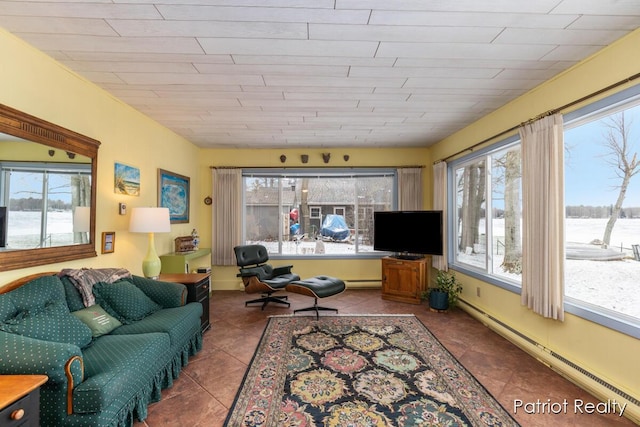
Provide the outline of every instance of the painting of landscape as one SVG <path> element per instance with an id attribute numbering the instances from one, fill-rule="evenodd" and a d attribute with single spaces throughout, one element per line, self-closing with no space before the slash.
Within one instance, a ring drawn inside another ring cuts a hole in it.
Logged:
<path id="1" fill-rule="evenodd" d="M 140 196 L 140 170 L 137 168 L 116 162 L 114 169 L 114 192 L 118 194 L 123 194 L 133 196 Z"/>

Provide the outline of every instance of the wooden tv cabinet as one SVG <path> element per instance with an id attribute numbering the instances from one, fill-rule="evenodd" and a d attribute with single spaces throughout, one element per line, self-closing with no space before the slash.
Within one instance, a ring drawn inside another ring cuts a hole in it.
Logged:
<path id="1" fill-rule="evenodd" d="M 405 259 L 390 257 L 382 257 L 382 299 L 415 304 L 422 304 L 421 293 L 427 289 L 430 279 L 431 256 L 426 256 L 419 259 Z"/>

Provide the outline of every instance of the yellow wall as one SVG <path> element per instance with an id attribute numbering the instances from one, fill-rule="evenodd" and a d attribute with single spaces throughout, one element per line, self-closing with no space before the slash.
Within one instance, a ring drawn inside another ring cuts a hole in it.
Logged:
<path id="1" fill-rule="evenodd" d="M 115 253 L 84 260 L 0 273 L 0 285 L 19 277 L 39 271 L 53 271 L 65 267 L 125 267 L 137 274 L 141 274 L 141 262 L 147 247 L 146 236 L 127 233 L 128 217 L 118 216 L 117 207 L 120 201 L 130 206 L 156 206 L 156 175 L 158 167 L 191 177 L 191 224 L 173 224 L 171 233 L 156 235 L 156 245 L 159 254 L 172 252 L 174 237 L 188 234 L 195 226 L 200 232 L 203 247 L 211 246 L 210 207 L 203 203 L 204 197 L 211 195 L 210 166 L 283 166 L 279 159 L 280 154 L 288 155 L 287 167 L 300 167 L 299 154 L 309 154 L 310 162 L 305 166 L 324 166 L 319 153 L 332 152 L 331 166 L 376 166 L 425 165 L 425 208 L 430 206 L 431 162 L 443 158 L 545 111 L 565 104 L 640 71 L 640 31 L 636 31 L 578 65 L 446 139 L 430 149 L 218 150 L 202 150 L 142 115 L 0 28 L 0 52 L 5 60 L 0 67 L 0 102 L 101 141 L 98 168 L 97 236 L 106 231 L 116 231 Z M 545 320 L 520 306 L 518 296 L 478 280 L 460 275 L 465 287 L 463 298 L 500 320 L 635 397 L 640 399 L 640 370 L 637 366 L 637 356 L 640 352 L 640 340 L 612 331 L 570 314 L 564 323 Z M 380 279 L 379 260 L 327 260 L 323 261 L 296 261 L 296 271 L 305 276 L 329 272 L 349 280 Z M 113 162 L 122 162 L 141 169 L 141 197 L 116 195 L 113 191 Z M 240 288 L 233 268 L 215 268 L 215 287 L 220 288 Z M 351 155 L 348 164 L 342 160 L 343 153 Z M 476 297 L 476 287 L 480 287 L 482 297 Z M 631 409 L 640 420 L 638 407 Z M 538 357 L 545 359 L 545 352 L 541 351 Z"/>
<path id="2" fill-rule="evenodd" d="M 608 329 L 568 313 L 564 322 L 546 320 L 520 305 L 519 296 L 476 279 L 460 274 L 464 286 L 463 299 L 536 341 L 546 348 L 559 354 L 636 398 L 640 400 L 640 370 L 637 365 L 640 352 L 640 340 Z M 431 148 L 432 159 L 442 159 L 549 110 L 560 107 L 640 72 L 640 29 L 542 85 L 444 140 Z M 545 351 L 529 348 L 538 357 L 573 376 L 575 372 L 568 370 Z M 603 398 L 621 398 L 596 385 L 583 383 L 583 386 L 591 388 Z M 640 408 L 636 406 L 627 408 L 627 413 L 640 421 Z M 480 288 L 480 297 L 476 297 L 476 288 Z M 636 81 L 617 90 L 640 82 Z"/>
<path id="3" fill-rule="evenodd" d="M 101 141 L 98 157 L 96 247 L 98 257 L 82 260 L 0 273 L 0 286 L 16 278 L 39 271 L 55 271 L 65 267 L 123 267 L 141 275 L 141 262 L 147 249 L 147 235 L 128 233 L 128 216 L 118 216 L 118 202 L 126 203 L 128 207 L 157 205 L 157 169 L 161 168 L 191 177 L 191 224 L 173 224 L 171 233 L 156 235 L 156 247 L 159 254 L 172 252 L 174 237 L 189 234 L 199 221 L 200 211 L 194 207 L 200 198 L 201 177 L 197 169 L 199 148 L 136 111 L 72 72 L 52 59 L 0 28 L 0 51 L 5 59 L 0 66 L 0 103 L 22 111 Z M 141 172 L 141 197 L 114 194 L 114 162 L 122 162 L 139 168 Z M 100 255 L 100 240 L 102 231 L 116 231 L 115 253 Z"/>
<path id="4" fill-rule="evenodd" d="M 200 158 L 200 175 L 208 175 L 208 179 L 203 180 L 203 198 L 211 194 L 211 167 L 233 166 L 238 167 L 287 167 L 291 168 L 308 167 L 371 167 L 424 166 L 423 174 L 424 202 L 426 207 L 431 206 L 431 158 L 427 148 L 412 148 L 398 149 L 384 148 L 366 149 L 344 148 L 328 148 L 324 149 L 278 149 L 274 150 L 224 149 L 207 149 L 202 151 Z M 295 264 L 295 272 L 304 278 L 320 274 L 329 274 L 344 279 L 349 287 L 368 286 L 380 286 L 381 268 L 379 259 L 357 260 L 274 260 L 273 265 Z M 212 282 L 212 289 L 242 289 L 242 283 L 236 276 L 238 268 L 217 266 Z M 211 244 L 211 226 L 203 222 L 200 229 L 204 247 Z M 200 203 L 200 218 L 211 218 L 211 207 Z M 330 161 L 326 165 L 322 159 L 322 153 L 331 153 Z M 308 164 L 302 164 L 300 154 L 309 154 Z M 281 164 L 280 157 L 283 153 L 287 158 L 286 162 Z M 349 155 L 349 160 L 345 162 L 343 158 L 344 154 Z"/>

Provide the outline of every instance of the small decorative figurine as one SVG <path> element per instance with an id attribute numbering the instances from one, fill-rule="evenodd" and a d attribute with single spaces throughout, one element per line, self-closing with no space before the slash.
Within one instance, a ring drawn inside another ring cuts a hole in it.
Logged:
<path id="1" fill-rule="evenodd" d="M 199 236 L 197 230 L 194 228 L 191 233 L 191 236 L 193 239 L 194 250 L 198 250 L 199 242 Z"/>

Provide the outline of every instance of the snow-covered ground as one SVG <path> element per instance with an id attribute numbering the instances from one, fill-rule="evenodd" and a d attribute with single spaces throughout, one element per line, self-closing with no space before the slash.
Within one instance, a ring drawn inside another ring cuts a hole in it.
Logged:
<path id="1" fill-rule="evenodd" d="M 640 320 L 640 261 L 633 260 L 631 244 L 640 244 L 640 219 L 619 219 L 616 223 L 612 235 L 610 248 L 624 252 L 626 257 L 622 260 L 610 261 L 582 260 L 565 260 L 565 294 L 569 297 L 634 317 Z M 566 240 L 568 245 L 586 245 L 593 241 L 602 239 L 607 219 L 584 219 L 569 218 L 566 222 Z M 316 251 L 316 243 L 312 241 L 298 242 L 284 242 L 283 253 L 306 255 L 313 255 Z M 355 253 L 355 246 L 351 243 L 324 242 L 324 253 L 329 254 Z M 502 254 L 494 254 L 493 260 L 494 272 L 508 278 L 509 274 L 500 273 Z M 494 220 L 494 240 L 504 235 L 501 220 Z M 266 242 L 272 252 L 277 252 L 277 242 Z M 360 251 L 372 252 L 371 246 L 361 246 Z M 473 263 L 474 256 L 460 255 L 467 258 L 467 262 Z"/>
<path id="2" fill-rule="evenodd" d="M 632 244 L 640 244 L 640 219 L 621 218 L 617 220 L 612 233 L 610 249 L 623 252 L 625 256 L 623 260 L 607 261 L 566 259 L 565 264 L 565 295 L 572 298 L 631 316 L 640 320 L 640 261 L 633 260 Z M 595 240 L 602 240 L 607 219 L 577 218 L 567 218 L 565 226 L 565 238 L 568 246 L 588 245 Z M 502 256 L 494 254 L 493 263 L 494 272 L 509 278 L 509 274 L 501 273 Z M 503 224 L 502 220 L 494 220 L 494 239 L 504 239 L 496 236 L 504 236 Z M 471 263 L 469 255 L 462 255 Z"/>

